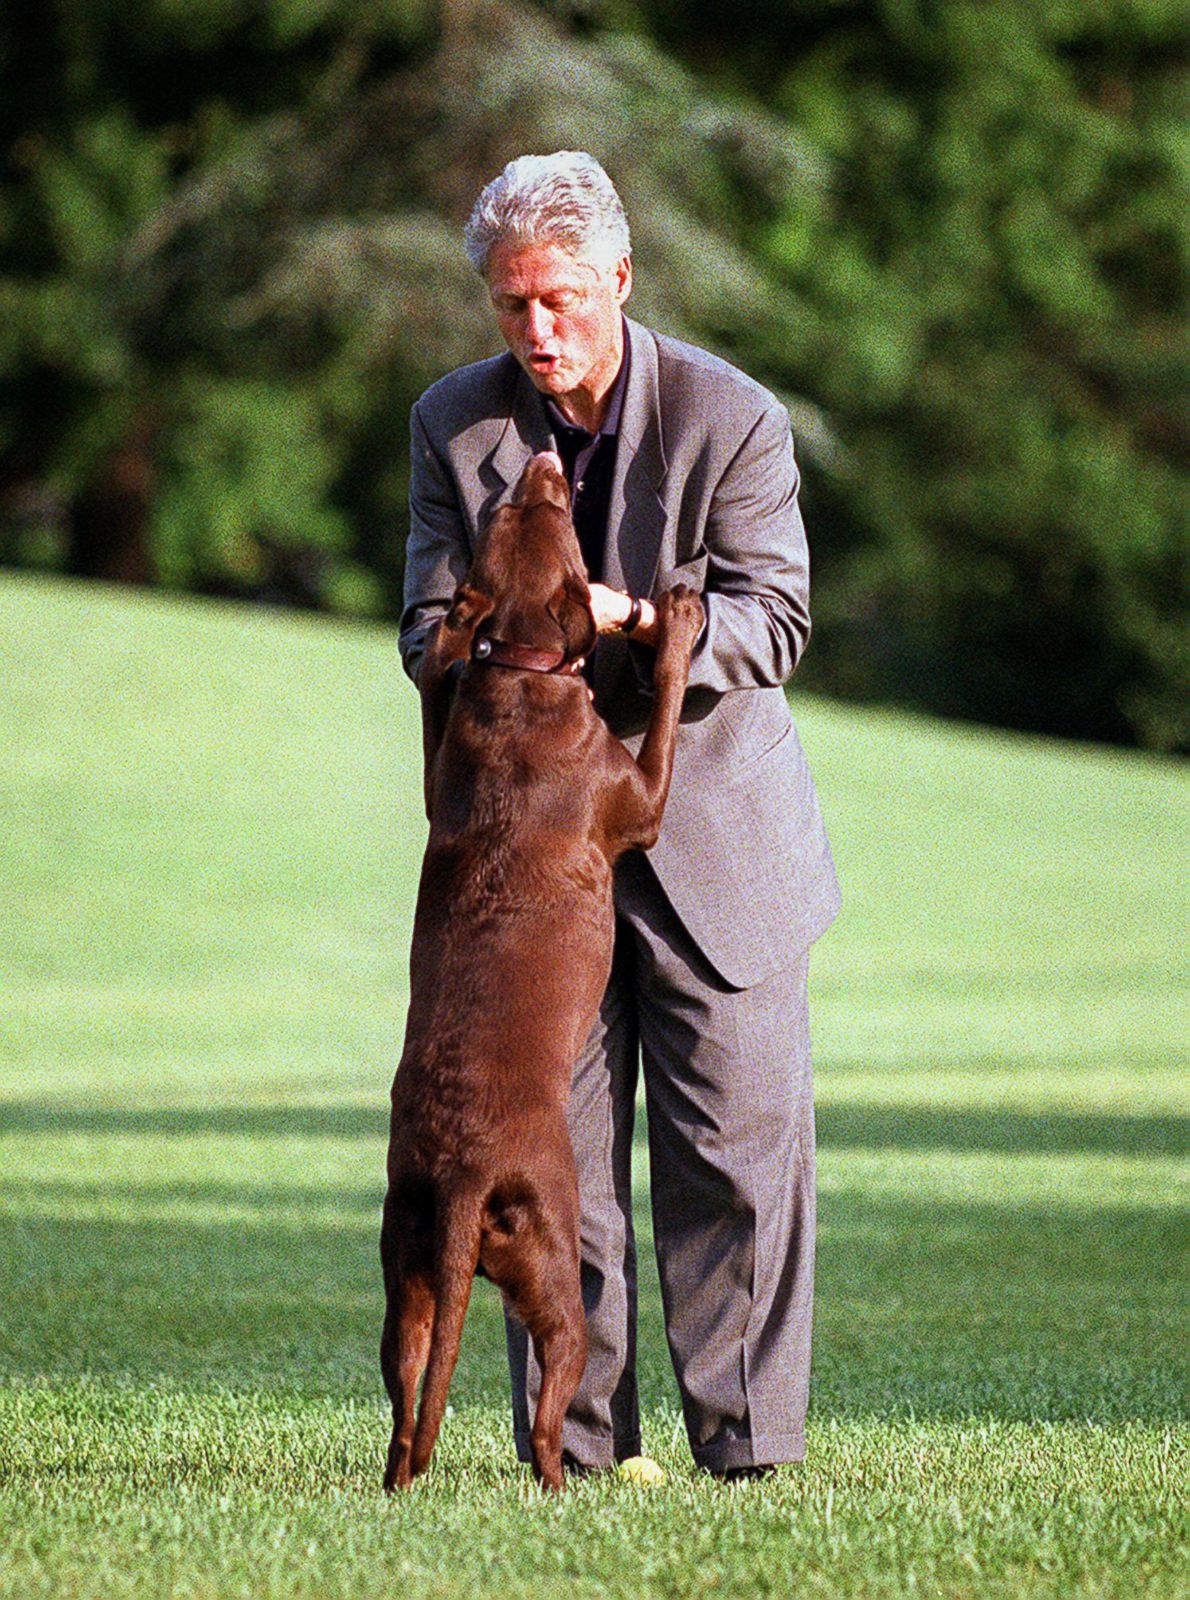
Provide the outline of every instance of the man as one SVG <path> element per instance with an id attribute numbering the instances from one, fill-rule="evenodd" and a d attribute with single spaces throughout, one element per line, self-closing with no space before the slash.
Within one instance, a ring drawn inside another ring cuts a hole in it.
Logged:
<path id="1" fill-rule="evenodd" d="M 653 1218 L 667 1330 L 694 1459 L 712 1473 L 738 1477 L 801 1458 L 809 1373 L 815 1204 L 814 1136 L 806 998 L 808 948 L 834 917 L 839 895 L 816 798 L 782 689 L 809 638 L 808 561 L 787 412 L 768 392 L 716 357 L 645 329 L 622 315 L 633 282 L 628 225 L 612 182 L 590 155 L 566 152 L 513 161 L 480 195 L 466 230 L 467 253 L 484 278 L 508 354 L 455 371 L 427 390 L 412 411 L 412 519 L 400 644 L 414 678 L 427 634 L 467 569 L 478 527 L 511 492 L 530 454 L 555 448 L 565 462 L 599 635 L 591 669 L 596 707 L 633 750 L 647 719 L 655 616 L 650 598 L 683 581 L 701 592 L 707 616 L 694 653 L 663 831 L 652 853 L 627 856 L 616 874 L 617 936 L 613 972 L 599 1022 L 575 1070 L 569 1112 L 583 1208 L 583 1283 L 591 1352 L 562 1440 L 572 1466 L 598 1469 L 641 1451 L 635 1368 L 636 1277 L 629 1165 L 639 1055 L 646 1084 Z M 526 1460 L 539 1375 L 521 1328 L 508 1326 L 517 1452 Z"/>

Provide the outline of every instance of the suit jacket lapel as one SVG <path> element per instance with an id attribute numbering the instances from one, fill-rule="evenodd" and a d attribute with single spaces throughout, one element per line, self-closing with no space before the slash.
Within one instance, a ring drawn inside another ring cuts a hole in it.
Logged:
<path id="1" fill-rule="evenodd" d="M 490 470 L 491 481 L 485 481 L 491 491 L 484 510 L 489 512 L 502 501 L 519 479 L 529 459 L 536 453 L 555 448 L 541 398 L 526 375 L 510 354 L 507 358 L 511 370 L 512 394 L 510 414 L 495 447 L 485 464 Z"/>
<path id="2" fill-rule="evenodd" d="M 650 595 L 659 559 L 666 512 L 659 491 L 667 469 L 661 433 L 657 351 L 655 342 L 644 327 L 625 317 L 626 330 L 631 343 L 631 361 L 621 417 L 604 552 L 604 580 L 610 587 L 624 589 L 633 595 Z"/>
<path id="3" fill-rule="evenodd" d="M 635 596 L 650 596 L 659 561 L 666 514 L 659 490 L 666 473 L 660 417 L 657 348 L 647 329 L 626 318 L 625 322 L 631 345 L 631 363 L 625 392 L 609 504 L 608 528 L 604 548 L 604 582 Z M 597 707 L 606 708 L 614 702 L 624 673 L 631 675 L 628 644 L 621 635 L 602 635 L 594 656 L 594 687 Z"/>

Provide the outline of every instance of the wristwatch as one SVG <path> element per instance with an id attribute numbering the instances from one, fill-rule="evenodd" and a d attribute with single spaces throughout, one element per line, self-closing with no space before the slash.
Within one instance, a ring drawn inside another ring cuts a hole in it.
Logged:
<path id="1" fill-rule="evenodd" d="M 631 635 L 640 623 L 643 609 L 642 602 L 639 597 L 633 597 L 631 601 L 631 607 L 628 615 L 617 631 L 626 637 Z"/>

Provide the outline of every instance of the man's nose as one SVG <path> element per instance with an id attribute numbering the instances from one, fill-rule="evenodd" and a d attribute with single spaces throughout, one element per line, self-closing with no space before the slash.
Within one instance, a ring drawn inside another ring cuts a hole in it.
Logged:
<path id="1" fill-rule="evenodd" d="M 553 318 L 548 309 L 538 303 L 529 301 L 526 313 L 527 323 L 526 330 L 531 341 L 535 344 L 540 344 L 551 336 L 553 328 Z"/>

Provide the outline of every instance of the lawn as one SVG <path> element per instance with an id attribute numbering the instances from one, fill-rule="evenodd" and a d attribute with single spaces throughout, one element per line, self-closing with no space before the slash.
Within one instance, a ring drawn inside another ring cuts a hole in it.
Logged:
<path id="1" fill-rule="evenodd" d="M 429 1475 L 410 1496 L 386 1501 L 378 1489 L 387 1429 L 375 1352 L 382 1310 L 377 1246 L 388 1089 L 402 1032 L 409 927 L 422 838 L 416 710 L 389 631 L 8 575 L 0 590 L 0 1598 L 84 1597 L 597 1597 L 1185 1596 L 1185 1129 L 1187 781 L 1175 763 L 967 729 L 794 696 L 845 883 L 845 913 L 816 950 L 812 975 L 822 1210 L 814 1388 L 806 1465 L 733 1489 L 696 1475 L 686 1452 L 653 1277 L 643 1283 L 642 1375 L 647 1445 L 670 1475 L 660 1490 L 597 1478 L 550 1502 L 511 1456 L 498 1307 L 488 1285 L 477 1286 L 445 1431 Z M 636 1190 L 647 1256 L 647 1182 L 641 1141 Z"/>

